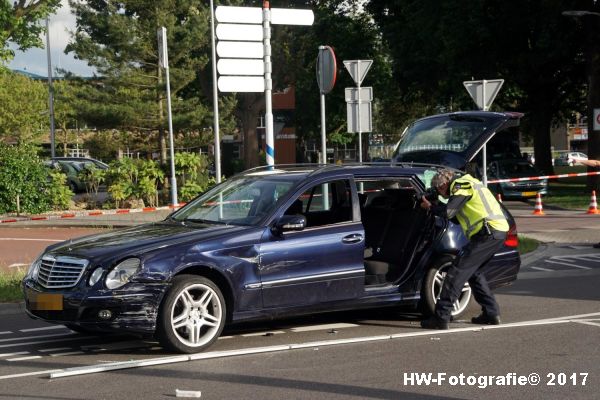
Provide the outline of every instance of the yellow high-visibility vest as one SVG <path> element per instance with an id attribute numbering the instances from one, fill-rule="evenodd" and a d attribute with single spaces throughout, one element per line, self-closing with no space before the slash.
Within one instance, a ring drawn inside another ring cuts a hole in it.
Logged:
<path id="1" fill-rule="evenodd" d="M 454 180 L 450 186 L 450 195 L 456 195 L 469 196 L 471 197 L 457 214 L 457 218 L 467 237 L 470 238 L 482 229 L 485 220 L 490 227 L 496 230 L 506 232 L 510 229 L 507 221 L 498 202 L 488 188 L 483 185 L 480 181 L 468 174 Z"/>

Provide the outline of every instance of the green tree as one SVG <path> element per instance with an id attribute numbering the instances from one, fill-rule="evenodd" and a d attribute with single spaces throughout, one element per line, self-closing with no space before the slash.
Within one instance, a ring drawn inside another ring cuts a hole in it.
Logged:
<path id="1" fill-rule="evenodd" d="M 583 2 L 575 0 L 552 0 L 543 2 L 535 1 L 509 0 L 501 2 L 484 0 L 463 0 L 448 2 L 429 0 L 414 0 L 392 1 L 369 1 L 367 8 L 380 28 L 391 55 L 394 79 L 398 92 L 398 103 L 408 109 L 412 103 L 415 110 L 431 110 L 446 111 L 460 109 L 473 109 L 474 105 L 462 86 L 462 80 L 502 78 L 506 81 L 495 103 L 496 109 L 525 111 L 524 126 L 533 132 L 536 163 L 545 172 L 552 172 L 550 148 L 550 130 L 552 123 L 563 119 L 576 104 L 581 104 L 583 78 L 578 40 L 562 13 Z"/>
<path id="2" fill-rule="evenodd" d="M 0 70 L 0 139 L 9 142 L 37 142 L 48 129 L 49 120 L 47 112 L 48 108 L 47 97 L 48 93 L 44 84 L 21 75 L 5 70 Z"/>
<path id="3" fill-rule="evenodd" d="M 66 49 L 96 68 L 101 77 L 93 85 L 94 89 L 88 92 L 85 99 L 90 109 L 84 112 L 87 122 L 99 128 L 116 128 L 146 136 L 158 133 L 158 141 L 162 163 L 166 158 L 166 129 L 167 125 L 165 80 L 164 73 L 158 66 L 157 29 L 163 25 L 167 30 L 174 131 L 178 132 L 187 131 L 198 131 L 211 124 L 210 115 L 197 83 L 208 61 L 209 29 L 208 31 L 209 11 L 207 5 L 191 0 L 171 0 L 160 2 L 145 0 L 129 0 L 121 1 L 110 0 L 106 1 L 70 2 L 77 19 L 77 29 L 72 42 Z"/>
<path id="4" fill-rule="evenodd" d="M 45 29 L 42 23 L 47 16 L 53 14 L 60 6 L 61 0 L 18 0 L 13 2 L 8 0 L 0 0 L 0 62 L 6 62 L 11 60 L 14 56 L 14 52 L 8 48 L 8 43 L 11 42 L 18 44 L 20 50 L 26 50 L 33 47 L 43 47 L 40 35 Z"/>

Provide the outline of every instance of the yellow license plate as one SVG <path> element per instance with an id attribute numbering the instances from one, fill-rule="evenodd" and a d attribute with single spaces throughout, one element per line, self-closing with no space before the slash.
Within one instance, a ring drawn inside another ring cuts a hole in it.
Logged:
<path id="1" fill-rule="evenodd" d="M 40 293 L 30 292 L 29 301 L 31 310 L 46 311 L 59 311 L 63 310 L 63 298 L 62 294 L 54 294 Z"/>
<path id="2" fill-rule="evenodd" d="M 530 192 L 522 192 L 522 196 L 525 197 L 533 197 L 537 195 L 537 192 L 533 191 L 528 191 Z"/>

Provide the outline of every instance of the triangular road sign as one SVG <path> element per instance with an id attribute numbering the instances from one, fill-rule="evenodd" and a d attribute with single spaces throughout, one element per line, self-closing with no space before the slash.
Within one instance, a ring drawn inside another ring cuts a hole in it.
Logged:
<path id="1" fill-rule="evenodd" d="M 499 92 L 504 82 L 503 78 L 493 80 L 465 81 L 463 84 L 471 97 L 480 109 L 486 111 L 490 108 L 496 96 Z"/>
<path id="2" fill-rule="evenodd" d="M 346 68 L 350 74 L 355 83 L 360 86 L 371 66 L 373 62 L 372 60 L 349 60 L 347 61 L 343 61 Z"/>

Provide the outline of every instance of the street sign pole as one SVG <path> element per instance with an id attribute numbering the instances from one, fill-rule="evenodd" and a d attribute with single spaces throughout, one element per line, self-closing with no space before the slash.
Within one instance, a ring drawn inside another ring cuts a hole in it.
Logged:
<path id="1" fill-rule="evenodd" d="M 171 202 L 173 206 L 178 206 L 177 189 L 177 185 L 175 173 L 175 159 L 173 134 L 172 117 L 169 68 L 168 59 L 167 36 L 166 27 L 161 27 L 158 31 L 159 65 L 165 70 L 166 80 L 167 99 L 168 121 L 170 153 L 171 185 Z"/>
<path id="2" fill-rule="evenodd" d="M 265 101 L 266 151 L 266 157 L 267 165 L 272 166 L 275 164 L 274 136 L 273 127 L 272 100 L 272 78 L 271 73 L 272 69 L 271 58 L 271 49 L 270 40 L 271 36 L 270 27 L 270 16 L 269 1 L 263 1 L 263 35 L 264 39 L 263 43 L 264 47 L 265 83 Z"/>
<path id="3" fill-rule="evenodd" d="M 358 139 L 359 163 L 362 163 L 362 157 L 363 152 L 362 149 L 362 135 L 361 112 L 361 82 L 360 79 L 357 83 L 357 90 L 358 88 L 357 97 L 358 107 L 357 111 L 358 127 Z M 360 72 L 361 60 L 357 60 L 357 68 Z"/>
<path id="4" fill-rule="evenodd" d="M 215 174 L 216 182 L 221 183 L 221 164 L 220 143 L 219 120 L 218 94 L 217 73 L 216 49 L 215 40 L 214 7 L 213 0 L 210 0 L 211 16 L 211 45 L 212 67 L 213 91 L 213 109 L 214 153 Z"/>

